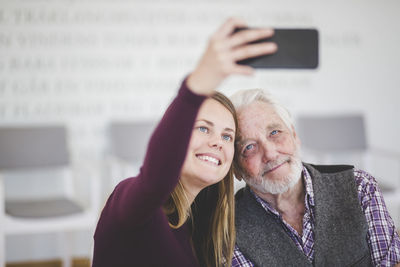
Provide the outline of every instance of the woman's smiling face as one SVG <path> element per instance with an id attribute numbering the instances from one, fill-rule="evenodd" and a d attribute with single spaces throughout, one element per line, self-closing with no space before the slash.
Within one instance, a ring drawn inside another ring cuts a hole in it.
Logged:
<path id="1" fill-rule="evenodd" d="M 230 111 L 217 101 L 210 98 L 203 103 L 198 113 L 194 126 L 186 157 L 181 174 L 181 180 L 185 186 L 195 187 L 200 190 L 205 187 L 216 183 L 222 180 L 228 172 L 232 163 L 234 152 L 234 141 L 236 128 L 234 118 Z"/>

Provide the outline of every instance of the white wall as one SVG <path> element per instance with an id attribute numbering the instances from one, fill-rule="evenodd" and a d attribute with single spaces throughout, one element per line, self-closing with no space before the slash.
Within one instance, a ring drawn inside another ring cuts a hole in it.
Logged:
<path id="1" fill-rule="evenodd" d="M 100 161 L 107 152 L 106 128 L 111 119 L 154 119 L 160 116 L 175 93 L 180 81 L 194 66 L 206 44 L 208 36 L 229 16 L 242 16 L 252 26 L 293 27 L 316 27 L 320 33 L 320 67 L 316 70 L 260 70 L 252 78 L 232 77 L 221 86 L 221 90 L 229 95 L 239 89 L 257 87 L 269 88 L 283 100 L 295 115 L 302 113 L 316 113 L 320 114 L 356 112 L 364 113 L 367 120 L 367 135 L 370 146 L 400 154 L 400 108 L 398 104 L 400 84 L 400 54 L 397 47 L 400 42 L 400 2 L 393 0 L 382 1 L 374 0 L 305 1 L 231 0 L 197 1 L 171 0 L 167 1 L 121 0 L 112 1 L 100 0 L 29 0 L 0 0 L 0 125 L 36 124 L 62 122 L 69 126 L 71 151 L 74 161 L 93 159 Z M 19 246 L 9 247 L 11 259 L 19 260 L 15 254 Z M 20 259 L 30 254 L 19 250 Z M 49 258 L 55 252 L 48 249 Z"/>

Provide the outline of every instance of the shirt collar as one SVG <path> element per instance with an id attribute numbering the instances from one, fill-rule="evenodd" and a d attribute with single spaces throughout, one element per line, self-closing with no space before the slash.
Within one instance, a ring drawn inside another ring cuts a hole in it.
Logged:
<path id="1" fill-rule="evenodd" d="M 309 172 L 303 164 L 303 172 L 302 170 L 303 176 L 303 180 L 305 185 L 306 195 L 306 199 L 307 199 L 306 204 L 307 206 L 307 203 L 314 207 L 315 206 L 314 199 L 314 195 L 312 181 L 311 176 Z"/>

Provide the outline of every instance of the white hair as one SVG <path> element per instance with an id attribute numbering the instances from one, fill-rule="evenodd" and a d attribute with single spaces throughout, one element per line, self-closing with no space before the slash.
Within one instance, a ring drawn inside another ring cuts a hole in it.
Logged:
<path id="1" fill-rule="evenodd" d="M 239 115 L 241 109 L 245 108 L 255 102 L 260 101 L 269 104 L 283 121 L 288 128 L 290 132 L 292 132 L 293 120 L 291 115 L 287 109 L 274 97 L 271 93 L 264 89 L 244 89 L 246 90 L 241 90 L 232 95 L 230 99 Z"/>

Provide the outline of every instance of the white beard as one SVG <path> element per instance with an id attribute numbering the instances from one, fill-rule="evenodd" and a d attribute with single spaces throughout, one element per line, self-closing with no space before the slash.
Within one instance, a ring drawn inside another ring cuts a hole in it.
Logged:
<path id="1" fill-rule="evenodd" d="M 291 188 L 299 181 L 301 177 L 302 167 L 302 163 L 297 152 L 292 156 L 283 156 L 279 158 L 273 162 L 268 162 L 265 166 L 256 177 L 250 177 L 246 175 L 243 178 L 250 187 L 262 193 L 277 194 L 285 193 Z M 286 162 L 287 160 L 290 165 L 290 171 L 288 175 L 277 181 L 272 181 L 264 177 L 264 175 L 266 172 L 274 167 Z"/>

